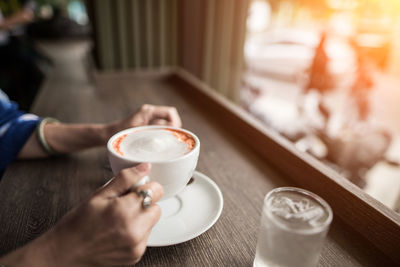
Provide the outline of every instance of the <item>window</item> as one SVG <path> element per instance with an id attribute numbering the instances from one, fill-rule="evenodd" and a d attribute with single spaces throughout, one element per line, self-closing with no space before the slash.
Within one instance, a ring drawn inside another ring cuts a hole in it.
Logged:
<path id="1" fill-rule="evenodd" d="M 396 101 L 400 96 L 399 86 L 400 80 L 399 28 L 394 25 L 399 21 L 400 5 L 395 1 L 277 1 L 255 0 L 251 2 L 247 24 L 247 34 L 244 51 L 246 68 L 243 78 L 241 94 L 241 106 L 263 122 L 295 144 L 296 148 L 313 156 L 395 211 L 400 213 L 400 135 L 399 120 L 400 108 Z"/>

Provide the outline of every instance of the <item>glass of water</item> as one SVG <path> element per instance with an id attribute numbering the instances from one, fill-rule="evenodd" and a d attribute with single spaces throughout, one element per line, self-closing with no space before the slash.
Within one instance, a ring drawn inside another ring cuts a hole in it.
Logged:
<path id="1" fill-rule="evenodd" d="M 271 191 L 265 196 L 258 239 L 256 254 L 254 262 L 254 267 L 272 266 L 317 266 L 320 252 L 326 235 L 333 216 L 330 206 L 322 199 L 313 193 L 299 188 L 289 187 L 281 187 Z"/>

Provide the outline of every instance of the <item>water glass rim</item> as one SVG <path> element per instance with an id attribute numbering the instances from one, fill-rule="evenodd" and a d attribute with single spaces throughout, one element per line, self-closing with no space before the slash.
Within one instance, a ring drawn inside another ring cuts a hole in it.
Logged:
<path id="1" fill-rule="evenodd" d="M 301 234 L 312 234 L 324 231 L 329 226 L 332 221 L 333 217 L 333 212 L 330 206 L 326 201 L 316 194 L 304 189 L 295 187 L 278 187 L 268 192 L 264 200 L 264 205 L 263 210 L 266 214 L 277 226 L 286 230 L 287 231 L 293 232 Z M 321 225 L 308 229 L 295 229 L 291 228 L 284 224 L 280 222 L 276 219 L 276 215 L 272 214 L 271 210 L 269 209 L 269 205 L 268 201 L 271 197 L 273 195 L 281 192 L 293 192 L 298 193 L 304 195 L 313 199 L 317 202 L 323 207 L 324 211 L 328 213 L 328 217 L 326 219 Z"/>

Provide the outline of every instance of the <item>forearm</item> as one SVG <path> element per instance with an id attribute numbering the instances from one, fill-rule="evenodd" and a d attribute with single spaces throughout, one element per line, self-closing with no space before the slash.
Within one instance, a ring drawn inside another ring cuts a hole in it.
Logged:
<path id="1" fill-rule="evenodd" d="M 77 151 L 88 148 L 105 145 L 107 142 L 110 136 L 107 126 L 103 124 L 46 124 L 44 130 L 44 136 L 48 144 L 56 151 L 60 153 L 68 153 Z"/>
<path id="2" fill-rule="evenodd" d="M 102 124 L 67 124 L 61 123 L 57 124 L 49 123 L 43 126 L 44 138 L 50 147 L 58 153 L 68 153 L 78 151 L 80 150 L 97 146 L 105 145 L 108 139 L 112 133 L 109 126 Z M 39 143 L 34 131 L 20 152 L 17 158 L 35 158 L 48 156 Z"/>
<path id="3" fill-rule="evenodd" d="M 114 134 L 122 130 L 133 127 L 153 124 L 164 125 L 168 125 L 176 127 L 181 127 L 182 123 L 176 108 L 165 106 L 155 106 L 146 104 L 141 107 L 138 112 L 120 120 L 107 124 L 56 124 L 48 123 L 44 125 L 43 136 L 40 133 L 40 140 L 44 139 L 49 146 L 55 151 L 59 153 L 69 153 L 92 147 L 105 145 L 110 137 Z M 35 158 L 48 156 L 49 154 L 45 152 L 34 132 L 28 140 L 20 152 L 17 158 Z"/>

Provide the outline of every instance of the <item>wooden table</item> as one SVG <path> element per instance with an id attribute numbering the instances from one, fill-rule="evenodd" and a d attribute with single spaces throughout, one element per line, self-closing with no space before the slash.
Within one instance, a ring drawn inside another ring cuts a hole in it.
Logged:
<path id="1" fill-rule="evenodd" d="M 261 158 L 230 131 L 223 127 L 208 109 L 196 104 L 196 99 L 190 99 L 174 78 L 169 78 L 169 74 L 135 74 L 129 73 L 96 75 L 94 82 L 87 79 L 83 66 L 57 62 L 56 68 L 44 86 L 34 105 L 33 112 L 43 116 L 53 116 L 65 122 L 106 122 L 126 116 L 137 109 L 144 103 L 176 106 L 182 117 L 184 126 L 198 135 L 202 144 L 197 170 L 211 177 L 218 185 L 223 193 L 224 205 L 222 215 L 213 227 L 199 237 L 184 243 L 168 247 L 148 248 L 143 258 L 137 266 L 251 266 L 254 259 L 258 227 L 263 199 L 266 193 L 275 187 L 292 185 L 289 180 Z M 68 210 L 88 196 L 111 177 L 105 148 L 101 147 L 57 158 L 21 161 L 12 164 L 7 170 L 0 184 L 0 254 L 4 254 L 22 245 L 35 238 L 55 224 Z M 321 254 L 320 266 L 388 266 L 389 260 L 378 250 L 335 217 Z"/>

